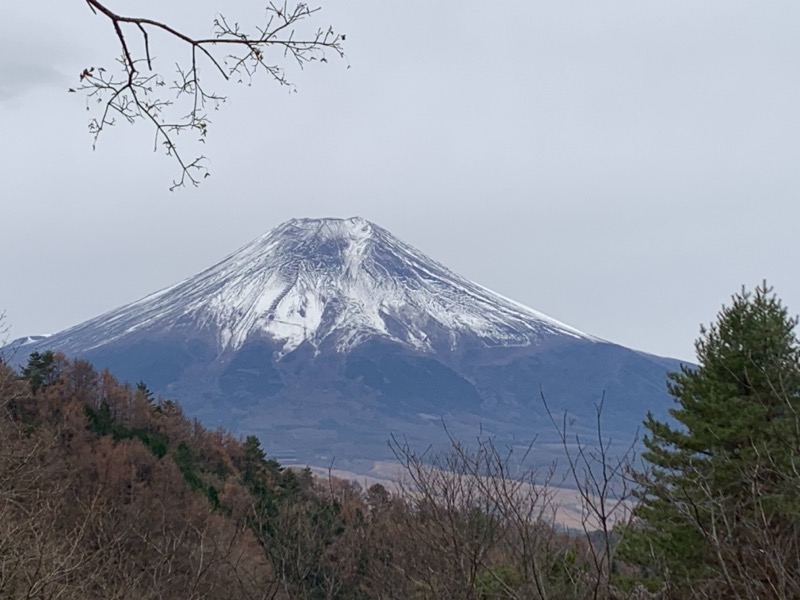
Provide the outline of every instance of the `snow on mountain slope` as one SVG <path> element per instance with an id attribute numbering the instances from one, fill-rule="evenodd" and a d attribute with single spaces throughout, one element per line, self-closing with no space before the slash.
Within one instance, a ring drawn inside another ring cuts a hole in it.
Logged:
<path id="1" fill-rule="evenodd" d="M 431 335 L 447 334 L 451 347 L 456 347 L 461 333 L 477 336 L 487 345 L 528 346 L 550 335 L 596 340 L 590 336 L 461 277 L 378 226 L 358 217 L 347 219 L 296 219 L 283 223 L 206 270 L 178 284 L 65 331 L 50 340 L 59 349 L 91 350 L 138 331 L 163 331 L 189 324 L 193 327 L 210 331 L 216 336 L 220 349 L 239 349 L 250 336 L 266 335 L 282 343 L 283 353 L 288 353 L 306 340 L 317 348 L 323 340 L 334 334 L 337 349 L 345 350 L 370 337 L 380 335 L 422 351 L 431 350 Z"/>

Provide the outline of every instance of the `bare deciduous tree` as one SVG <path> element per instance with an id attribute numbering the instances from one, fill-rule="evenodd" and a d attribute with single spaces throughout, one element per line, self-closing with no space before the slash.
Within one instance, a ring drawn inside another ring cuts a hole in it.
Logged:
<path id="1" fill-rule="evenodd" d="M 588 577 L 590 593 L 589 597 L 596 600 L 610 596 L 614 586 L 612 578 L 619 533 L 631 521 L 634 502 L 633 492 L 634 488 L 630 473 L 635 457 L 636 438 L 623 453 L 615 453 L 611 447 L 612 440 L 603 434 L 602 419 L 604 396 L 596 407 L 595 431 L 597 438 L 590 443 L 576 434 L 571 436 L 565 413 L 559 423 L 541 392 L 541 399 L 561 442 L 568 469 L 568 476 L 572 479 L 580 499 L 581 509 L 581 528 L 587 542 L 592 573 Z"/>
<path id="2" fill-rule="evenodd" d="M 578 540 L 560 532 L 556 520 L 558 503 L 552 483 L 553 469 L 540 472 L 525 466 L 532 445 L 521 455 L 497 447 L 491 438 L 480 437 L 471 446 L 453 439 L 447 452 L 417 454 L 405 444 L 394 443 L 395 452 L 406 471 L 408 482 L 400 485 L 399 496 L 405 503 L 405 510 L 398 513 L 405 522 L 395 537 L 408 538 L 402 545 L 412 548 L 399 558 L 399 566 L 419 597 L 488 598 L 514 599 L 580 597 L 586 582 L 573 573 L 578 566 Z"/>

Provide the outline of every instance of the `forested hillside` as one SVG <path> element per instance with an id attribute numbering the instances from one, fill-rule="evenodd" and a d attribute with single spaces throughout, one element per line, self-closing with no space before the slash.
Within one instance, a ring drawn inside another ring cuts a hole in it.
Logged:
<path id="1" fill-rule="evenodd" d="M 394 495 L 378 484 L 366 490 L 340 480 L 316 481 L 309 472 L 288 470 L 264 456 L 257 439 L 237 440 L 225 431 L 211 431 L 185 417 L 177 403 L 152 397 L 143 383 L 134 388 L 121 384 L 108 372 L 97 373 L 89 363 L 43 352 L 34 355 L 20 372 L 0 364 L 0 597 L 53 599 L 246 598 L 430 598 L 537 597 L 537 588 L 576 592 L 592 585 L 584 544 L 548 525 L 541 502 L 514 516 L 512 504 L 493 501 L 475 483 L 423 477 L 424 494 Z M 495 488 L 513 498 L 518 484 L 509 480 L 507 489 Z"/>
<path id="2" fill-rule="evenodd" d="M 356 484 L 334 479 L 316 480 L 308 470 L 289 470 L 265 456 L 258 438 L 237 439 L 223 430 L 212 431 L 186 417 L 177 403 L 152 396 L 144 382 L 132 388 L 85 362 L 49 352 L 31 354 L 26 366 L 16 371 L 0 361 L 0 598 L 53 599 L 344 599 L 665 599 L 800 599 L 800 345 L 795 334 L 797 323 L 766 285 L 737 295 L 697 341 L 698 367 L 671 374 L 670 392 L 676 401 L 669 423 L 648 417 L 642 466 L 614 453 L 603 434 L 601 410 L 594 442 L 568 432 L 568 420 L 552 415 L 581 516 L 575 530 L 558 525 L 555 472 L 518 471 L 519 463 L 487 437 L 466 445 L 456 439 L 447 453 L 419 453 L 395 439 L 394 448 L 406 477 L 389 488 L 377 484 L 364 491 Z"/>

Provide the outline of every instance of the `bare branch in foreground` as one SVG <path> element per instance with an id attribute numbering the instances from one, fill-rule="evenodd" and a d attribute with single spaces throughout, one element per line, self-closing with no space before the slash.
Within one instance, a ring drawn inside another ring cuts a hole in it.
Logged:
<path id="1" fill-rule="evenodd" d="M 302 33 L 297 29 L 320 10 L 301 2 L 295 5 L 270 3 L 266 8 L 263 22 L 247 30 L 219 14 L 214 21 L 212 37 L 193 37 L 165 22 L 145 17 L 124 16 L 110 9 L 106 0 L 85 0 L 92 12 L 108 20 L 119 43 L 120 54 L 115 72 L 96 66 L 86 67 L 80 75 L 80 86 L 69 91 L 83 91 L 87 97 L 87 110 L 97 109 L 100 113 L 89 121 L 94 149 L 101 134 L 119 121 L 135 124 L 141 121 L 150 123 L 155 130 L 154 150 L 162 149 L 179 163 L 180 176 L 172 182 L 171 190 L 190 184 L 195 186 L 209 174 L 204 154 L 189 159 L 178 149 L 178 136 L 191 133 L 197 143 L 204 143 L 210 123 L 209 111 L 219 109 L 227 97 L 207 88 L 201 74 L 202 62 L 224 80 L 250 84 L 260 72 L 280 85 L 293 88 L 280 61 L 294 62 L 301 68 L 313 61 L 326 62 L 329 53 L 343 58 L 342 44 L 346 35 L 335 33 L 331 27 Z M 152 34 L 180 42 L 188 50 L 185 59 L 176 63 L 174 75 L 167 76 L 155 66 L 156 60 L 151 48 Z M 142 49 L 137 53 L 130 36 L 137 38 Z"/>

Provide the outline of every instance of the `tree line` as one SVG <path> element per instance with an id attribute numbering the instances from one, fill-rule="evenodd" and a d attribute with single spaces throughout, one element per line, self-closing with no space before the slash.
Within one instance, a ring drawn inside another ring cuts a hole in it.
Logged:
<path id="1" fill-rule="evenodd" d="M 574 438 L 566 421 L 552 415 L 561 438 L 579 517 L 571 530 L 559 523 L 560 483 L 553 471 L 535 472 L 488 437 L 467 444 L 455 439 L 447 451 L 421 454 L 394 439 L 392 444 L 406 475 L 393 486 L 376 484 L 364 490 L 354 482 L 312 476 L 311 471 L 287 469 L 265 455 L 256 436 L 240 439 L 223 430 L 211 430 L 185 416 L 177 402 L 152 396 L 145 383 L 126 385 L 82 360 L 48 352 L 34 353 L 20 370 L 0 362 L 0 598 L 74 599 L 434 599 L 799 598 L 800 450 L 800 349 L 795 332 L 797 323 L 765 283 L 752 293 L 742 290 L 696 341 L 698 365 L 670 375 L 670 391 L 676 403 L 668 423 L 648 415 L 642 460 L 610 454 L 598 409 L 597 440 Z"/>

